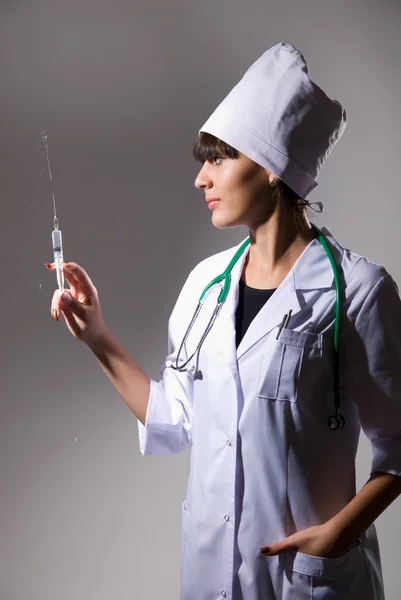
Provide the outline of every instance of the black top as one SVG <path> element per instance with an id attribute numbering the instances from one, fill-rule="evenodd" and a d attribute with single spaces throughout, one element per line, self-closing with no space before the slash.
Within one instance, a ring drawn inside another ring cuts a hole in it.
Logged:
<path id="1" fill-rule="evenodd" d="M 249 287 L 240 278 L 239 285 L 239 297 L 236 312 L 236 347 L 238 347 L 248 328 L 252 321 L 263 306 L 276 290 L 277 289 L 262 290 Z"/>

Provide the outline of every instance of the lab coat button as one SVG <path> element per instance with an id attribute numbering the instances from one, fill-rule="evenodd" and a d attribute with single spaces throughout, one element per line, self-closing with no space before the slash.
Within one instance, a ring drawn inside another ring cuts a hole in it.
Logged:
<path id="1" fill-rule="evenodd" d="M 230 446 L 231 446 L 231 441 L 229 440 L 227 440 L 227 445 Z"/>
<path id="2" fill-rule="evenodd" d="M 226 595 L 227 595 L 225 590 L 221 590 L 221 596 L 226 597 Z"/>
<path id="3" fill-rule="evenodd" d="M 224 517 L 225 520 L 228 521 L 229 521 L 229 515 L 226 514 Z"/>

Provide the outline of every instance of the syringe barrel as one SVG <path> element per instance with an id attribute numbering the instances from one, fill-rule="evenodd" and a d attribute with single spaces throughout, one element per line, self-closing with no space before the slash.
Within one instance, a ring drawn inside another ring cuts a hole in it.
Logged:
<path id="1" fill-rule="evenodd" d="M 58 261 L 62 262 L 63 260 L 63 255 L 62 236 L 61 232 L 58 228 L 52 231 L 52 233 L 53 253 L 55 262 Z"/>

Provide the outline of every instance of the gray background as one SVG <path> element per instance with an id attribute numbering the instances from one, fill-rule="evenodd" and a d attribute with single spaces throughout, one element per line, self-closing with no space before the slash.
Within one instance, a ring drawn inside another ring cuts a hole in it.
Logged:
<path id="1" fill-rule="evenodd" d="M 166 350 L 167 318 L 188 272 L 201 258 L 235 244 L 247 235 L 246 229 L 220 231 L 213 228 L 202 194 L 192 186 L 198 169 L 190 151 L 198 128 L 255 59 L 276 42 L 287 41 L 298 47 L 308 60 L 310 76 L 348 109 L 348 128 L 329 159 L 310 199 L 324 201 L 326 211 L 314 222 L 327 225 L 343 244 L 385 266 L 400 285 L 399 232 L 401 209 L 399 198 L 401 11 L 398 1 L 195 0 L 112 0 L 2 0 L 0 11 L 0 150 L 2 291 L 1 296 L 0 466 L 0 600 L 177 599 L 179 586 L 180 512 L 189 466 L 189 454 L 142 458 L 138 450 L 137 421 L 110 384 L 88 349 L 71 337 L 64 324 L 51 321 L 49 310 L 56 277 L 44 270 L 43 263 L 51 259 L 52 203 L 48 180 L 40 177 L 45 158 L 37 149 L 42 124 L 48 133 L 56 196 L 66 258 L 83 264 L 99 289 L 102 308 L 109 327 L 151 377 L 157 378 Z M 396 501 L 378 521 L 388 600 L 397 600 L 401 578 L 397 557 L 401 550 L 400 501 Z M 371 456 L 370 447 L 363 439 L 358 458 L 358 485 L 368 478 Z"/>

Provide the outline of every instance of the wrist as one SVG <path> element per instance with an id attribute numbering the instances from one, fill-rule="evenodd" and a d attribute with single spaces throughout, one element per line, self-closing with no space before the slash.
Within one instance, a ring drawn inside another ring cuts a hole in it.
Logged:
<path id="1" fill-rule="evenodd" d="M 358 539 L 361 533 L 358 528 L 357 524 L 342 517 L 340 512 L 324 524 L 327 533 L 333 541 L 334 545 L 340 548 L 346 548 Z"/>
<path id="2" fill-rule="evenodd" d="M 108 327 L 104 323 L 103 327 L 99 328 L 97 332 L 92 334 L 89 338 L 85 340 L 86 345 L 95 353 L 103 352 L 108 349 L 112 347 L 114 339 Z"/>
<path id="3" fill-rule="evenodd" d="M 319 539 L 323 542 L 323 547 L 318 555 L 327 558 L 336 558 L 345 554 L 351 546 L 357 539 L 357 537 L 352 537 L 347 529 L 343 529 L 336 520 L 331 519 L 320 526 L 321 528 Z"/>
<path id="4" fill-rule="evenodd" d="M 333 540 L 334 543 L 338 542 L 339 539 L 344 535 L 344 531 L 339 522 L 333 518 L 325 522 L 321 527 L 324 535 Z"/>

